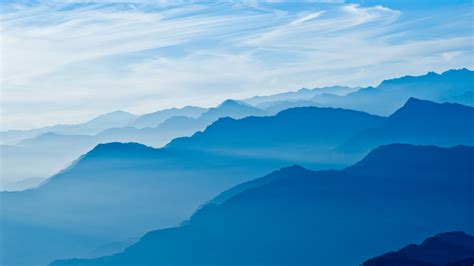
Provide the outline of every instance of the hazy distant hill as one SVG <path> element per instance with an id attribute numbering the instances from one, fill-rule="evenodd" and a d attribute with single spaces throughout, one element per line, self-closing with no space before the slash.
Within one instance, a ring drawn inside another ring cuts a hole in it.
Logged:
<path id="1" fill-rule="evenodd" d="M 383 118 L 355 111 L 325 108 L 298 108 L 287 110 L 274 117 L 249 117 L 237 120 L 227 118 L 219 120 L 203 132 L 190 137 L 186 145 L 186 139 L 180 139 L 161 149 L 155 149 L 138 144 L 127 144 L 113 143 L 99 145 L 82 157 L 69 168 L 54 176 L 47 182 L 37 189 L 14 193 L 0 193 L 3 206 L 1 219 L 34 225 L 31 230 L 8 230 L 5 237 L 13 240 L 7 243 L 5 254 L 16 254 L 13 250 L 17 244 L 23 249 L 42 251 L 37 253 L 31 252 L 27 259 L 34 261 L 45 261 L 68 254 L 73 249 L 80 253 L 85 251 L 66 244 L 59 248 L 49 249 L 47 243 L 42 243 L 41 248 L 16 241 L 41 234 L 43 225 L 68 234 L 72 232 L 81 236 L 92 235 L 100 240 L 93 241 L 97 246 L 137 236 L 151 229 L 177 225 L 194 211 L 201 204 L 229 187 L 283 166 L 299 162 L 317 169 L 342 166 L 354 160 L 329 156 L 324 152 L 335 143 L 339 143 L 368 126 L 379 124 Z M 14 261 L 16 257 L 9 257 L 5 261 Z M 97 247 L 89 244 L 91 250 Z M 30 241 L 34 244 L 39 241 Z"/>
<path id="2" fill-rule="evenodd" d="M 410 98 L 403 107 L 398 110 L 388 117 L 380 127 L 369 128 L 361 132 L 342 145 L 339 150 L 345 152 L 366 152 L 380 145 L 392 143 L 431 144 L 442 146 L 450 146 L 458 144 L 474 145 L 474 108 L 458 104 L 445 103 L 441 104 L 428 101 Z"/>
<path id="3" fill-rule="evenodd" d="M 137 128 L 114 128 L 101 132 L 97 137 L 101 143 L 116 141 L 124 142 L 128 142 L 132 141 L 156 147 L 160 147 L 177 137 L 189 136 L 198 131 L 203 130 L 208 126 L 220 118 L 229 117 L 237 119 L 249 116 L 263 116 L 268 113 L 258 108 L 249 105 L 240 101 L 230 100 L 226 100 L 215 108 L 211 108 L 204 112 L 199 117 L 194 118 L 183 116 L 174 116 L 167 119 L 157 126 L 153 128 L 135 129 Z"/>
<path id="4" fill-rule="evenodd" d="M 70 167 L 52 178 L 38 189 L 16 193 L 0 193 L 3 204 L 2 220 L 15 221 L 30 230 L 6 230 L 7 238 L 20 240 L 31 235 L 45 237 L 41 234 L 51 226 L 60 234 L 73 234 L 82 239 L 89 234 L 95 236 L 90 242 L 82 240 L 85 246 L 63 245 L 59 248 L 54 248 L 40 241 L 30 241 L 31 245 L 12 241 L 7 244 L 5 254 L 15 254 L 15 244 L 29 250 L 42 250 L 37 253 L 33 253 L 25 259 L 46 261 L 53 258 L 60 258 L 74 251 L 78 254 L 87 253 L 99 246 L 141 235 L 148 230 L 176 225 L 191 214 L 200 204 L 228 188 L 277 168 L 297 163 L 313 169 L 339 168 L 359 160 L 364 152 L 342 153 L 335 148 L 369 128 L 381 128 L 388 119 L 361 112 L 342 109 L 307 107 L 286 110 L 275 116 L 249 117 L 238 119 L 223 118 L 214 123 L 203 132 L 198 132 L 191 137 L 176 139 L 164 148 L 156 149 L 137 144 L 123 144 L 115 143 L 100 145 L 89 152 Z M 436 138 L 427 138 L 432 144 L 445 143 L 445 138 L 460 144 L 471 136 L 471 132 L 467 130 L 450 135 L 448 129 Z M 441 106 L 441 114 L 445 105 L 430 103 L 418 105 L 419 119 L 429 121 L 432 107 Z M 418 137 L 417 131 L 410 131 L 413 137 Z M 14 261 L 15 257 L 7 257 L 5 261 Z M 37 248 L 36 243 L 41 243 L 41 249 Z M 460 116 L 459 120 L 470 121 Z"/>
<path id="5" fill-rule="evenodd" d="M 317 88 L 311 89 L 303 88 L 297 91 L 291 92 L 286 92 L 272 95 L 264 96 L 255 96 L 251 98 L 246 99 L 242 100 L 247 103 L 261 108 L 266 106 L 270 103 L 274 102 L 295 101 L 308 100 L 317 95 L 327 94 L 338 95 L 345 95 L 351 92 L 358 90 L 358 88 L 355 88 L 343 86 L 334 86 L 330 87 Z"/>
<path id="6" fill-rule="evenodd" d="M 367 114 L 348 110 L 312 107 L 291 109 L 293 111 L 284 111 L 276 116 L 250 118 L 243 121 L 237 121 L 233 119 L 223 119 L 210 127 L 204 135 L 199 133 L 191 139 L 178 139 L 169 144 L 176 148 L 180 145 L 189 148 L 211 151 L 217 153 L 229 153 L 252 157 L 275 157 L 304 163 L 306 155 L 301 153 L 312 152 L 315 148 L 319 151 L 324 147 L 328 152 L 313 154 L 315 162 L 317 156 L 324 156 L 326 162 L 341 160 L 350 155 L 354 158 L 352 162 L 377 146 L 392 143 L 405 143 L 449 146 L 459 144 L 474 145 L 474 108 L 457 104 L 442 104 L 410 98 L 403 107 L 387 118 L 367 119 Z M 131 127 L 106 130 L 94 136 L 80 135 L 63 135 L 52 133 L 47 133 L 33 139 L 26 140 L 15 146 L 2 146 L 3 179 L 8 183 L 25 178 L 38 176 L 47 177 L 66 167 L 79 156 L 85 153 L 99 143 L 104 143 L 117 141 L 124 142 L 134 141 L 158 147 L 179 136 L 189 136 L 223 116 L 239 118 L 251 115 L 264 116 L 266 112 L 236 101 L 227 101 L 218 107 L 211 109 L 198 118 L 172 117 L 155 128 L 147 128 L 139 129 Z M 295 141 L 302 144 L 292 143 L 284 153 L 278 153 L 278 143 L 283 140 L 286 146 Z M 294 127 L 312 129 L 305 132 L 295 132 Z M 288 124 L 287 119 L 292 119 L 292 127 Z M 319 112 L 305 112 L 313 108 Z M 289 118 L 284 118 L 287 113 L 291 114 Z M 354 130 L 345 131 L 348 126 Z M 27 164 L 31 167 L 21 167 Z"/>
<path id="7" fill-rule="evenodd" d="M 2 144 L 16 144 L 26 139 L 34 138 L 46 133 L 54 133 L 64 135 L 91 135 L 96 134 L 106 129 L 113 127 L 123 127 L 131 125 L 138 116 L 133 114 L 121 111 L 117 111 L 105 114 L 104 114 L 97 117 L 84 123 L 68 125 L 58 125 L 35 129 L 27 130 L 18 130 L 0 131 L 0 139 Z"/>
<path id="8" fill-rule="evenodd" d="M 316 150 L 321 151 L 331 150 L 345 140 L 364 129 L 380 126 L 385 118 L 351 110 L 328 108 L 306 107 L 285 110 L 275 116 L 259 117 L 249 117 L 239 120 L 228 118 L 221 119 L 211 125 L 203 132 L 198 132 L 190 138 L 176 138 L 166 148 L 206 151 L 224 154 L 228 153 L 251 157 L 283 158 L 295 155 L 303 158 L 308 156 L 307 152 Z M 314 161 L 319 154 L 312 153 Z"/>
<path id="9" fill-rule="evenodd" d="M 340 107 L 387 115 L 398 109 L 411 97 L 442 102 L 463 103 L 467 105 L 473 105 L 473 94 L 474 72 L 467 69 L 445 71 L 442 75 L 431 72 L 425 75 L 416 77 L 408 76 L 385 81 L 375 88 L 363 88 L 342 96 L 355 89 L 339 86 L 314 89 L 302 89 L 296 92 L 283 93 L 269 96 L 260 96 L 241 101 L 229 100 L 217 107 L 208 110 L 196 107 L 188 107 L 167 109 L 138 117 L 132 114 L 119 111 L 103 115 L 83 124 L 73 125 L 61 125 L 27 131 L 12 131 L 0 132 L 2 144 L 15 144 L 28 138 L 28 145 L 20 143 L 18 148 L 10 148 L 4 151 L 4 146 L 0 147 L 1 160 L 6 169 L 3 174 L 4 183 L 39 176 L 43 177 L 48 176 L 67 166 L 70 162 L 99 143 L 116 142 L 136 142 L 157 147 L 164 145 L 176 137 L 189 136 L 197 131 L 202 130 L 221 117 L 241 118 L 252 115 L 256 116 L 273 115 L 288 108 L 314 106 Z M 40 135 L 53 131 L 56 135 L 48 135 L 49 143 L 61 149 L 44 149 L 43 139 Z M 387 142 L 382 141 L 360 146 L 361 152 L 366 152 L 371 148 Z M 63 137 L 57 135 L 74 135 L 76 139 L 66 142 Z M 244 103 L 246 101 L 257 105 L 261 108 L 256 108 Z M 21 167 L 29 164 L 30 168 Z"/>
<path id="10" fill-rule="evenodd" d="M 466 69 L 450 70 L 440 74 L 432 72 L 422 76 L 409 76 L 383 81 L 380 85 L 375 88 L 371 87 L 361 89 L 343 96 L 325 94 L 316 96 L 311 99 L 316 105 L 321 106 L 341 107 L 344 108 L 358 110 L 380 115 L 389 115 L 400 107 L 411 97 L 440 102 L 450 102 L 473 106 L 474 102 L 474 71 Z"/>
<path id="11" fill-rule="evenodd" d="M 167 109 L 148 114 L 143 115 L 137 118 L 133 123 L 133 127 L 139 128 L 152 127 L 156 127 L 166 120 L 174 116 L 182 116 L 192 118 L 197 118 L 203 113 L 207 111 L 207 109 L 198 107 L 191 106 L 187 106 L 182 108 L 175 108 Z"/>
<path id="12" fill-rule="evenodd" d="M 411 266 L 470 266 L 474 265 L 474 237 L 463 232 L 449 232 L 447 233 L 438 234 L 425 240 L 420 245 L 411 244 L 395 252 L 391 252 L 369 260 L 362 264 L 364 266 L 396 266 L 400 265 Z"/>
<path id="13" fill-rule="evenodd" d="M 265 181 L 251 188 L 241 191 L 226 199 L 220 204 L 210 204 L 197 211 L 187 223 L 180 227 L 159 230 L 148 233 L 136 244 L 126 249 L 123 253 L 91 260 L 75 260 L 57 261 L 51 265 L 228 265 L 232 264 L 247 265 L 356 265 L 373 254 L 381 253 L 394 246 L 400 246 L 407 241 L 417 241 L 434 232 L 460 230 L 474 232 L 474 221 L 472 204 L 474 197 L 472 193 L 474 147 L 460 146 L 446 149 L 430 146 L 388 145 L 376 149 L 364 159 L 353 166 L 340 171 L 327 171 L 315 172 L 296 166 L 283 169 L 264 177 Z"/>
<path id="14" fill-rule="evenodd" d="M 2 144 L 8 144 L 10 145 L 17 144 L 24 140 L 36 138 L 36 137 L 46 133 L 54 133 L 60 135 L 94 135 L 108 129 L 115 128 L 134 127 L 138 128 L 151 127 L 155 127 L 164 121 L 174 116 L 185 116 L 193 118 L 198 117 L 208 109 L 204 108 L 196 107 L 191 106 L 187 106 L 182 108 L 176 108 L 166 109 L 143 115 L 140 116 L 122 111 L 117 111 L 101 115 L 84 123 L 67 125 L 56 125 L 47 127 L 28 130 L 16 130 L 0 131 L 0 140 Z"/>
<path id="15" fill-rule="evenodd" d="M 15 182 L 19 180 L 36 176 L 50 176 L 69 165 L 74 160 L 100 143 L 117 142 L 137 142 L 156 147 L 160 147 L 177 137 L 189 136 L 199 130 L 203 130 L 213 122 L 222 117 L 242 118 L 251 115 L 266 115 L 264 111 L 241 102 L 231 100 L 227 100 L 217 107 L 209 109 L 196 118 L 177 116 L 168 117 L 173 114 L 191 114 L 195 115 L 206 110 L 201 108 L 193 107 L 185 107 L 181 109 L 168 109 L 138 118 L 134 121 L 141 125 L 148 123 L 157 123 L 168 116 L 166 120 L 156 127 L 137 128 L 129 126 L 108 128 L 95 135 L 79 135 L 54 133 L 48 132 L 33 138 L 24 140 L 16 145 L 7 146 L 1 146 L 0 158 L 3 166 L 3 182 Z M 106 118 L 94 119 L 94 124 Z M 111 126 L 113 123 L 103 124 Z M 27 164 L 30 167 L 22 167 Z M 75 127 L 82 127 L 81 124 Z"/>

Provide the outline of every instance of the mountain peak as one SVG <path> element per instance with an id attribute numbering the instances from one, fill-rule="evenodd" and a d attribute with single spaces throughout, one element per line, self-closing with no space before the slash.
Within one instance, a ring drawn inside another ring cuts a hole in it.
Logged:
<path id="1" fill-rule="evenodd" d="M 414 97 L 410 97 L 406 102 L 402 108 L 405 107 L 413 106 L 428 105 L 436 105 L 437 103 L 431 101 L 419 99 Z"/>
<path id="2" fill-rule="evenodd" d="M 136 117 L 137 115 L 124 111 L 120 110 L 119 110 L 111 112 L 107 113 L 106 113 L 97 117 L 97 118 L 102 117 Z"/>
<path id="3" fill-rule="evenodd" d="M 98 144 L 90 151 L 84 156 L 87 157 L 116 157 L 124 155 L 124 156 L 133 157 L 134 155 L 145 154 L 157 151 L 153 148 L 139 143 L 130 142 L 128 143 L 114 142 L 109 143 Z"/>
<path id="4" fill-rule="evenodd" d="M 429 115 L 435 118 L 440 112 L 446 115 L 446 114 L 453 115 L 453 118 L 456 118 L 457 113 L 461 111 L 468 111 L 472 112 L 474 108 L 467 106 L 455 103 L 439 103 L 431 101 L 418 99 L 419 98 L 410 97 L 401 108 L 394 112 L 390 117 L 392 119 L 396 118 L 405 117 L 424 116 Z"/>
<path id="5" fill-rule="evenodd" d="M 240 101 L 231 99 L 228 99 L 224 101 L 218 106 L 218 108 L 234 106 L 240 106 L 247 105 Z"/>
<path id="6" fill-rule="evenodd" d="M 111 124 L 111 126 L 116 126 L 114 125 L 118 122 L 119 126 L 123 123 L 127 124 L 129 122 L 137 118 L 138 116 L 134 114 L 119 110 L 117 111 L 116 111 L 100 115 L 92 119 L 85 123 L 84 124 L 84 125 L 93 126 L 97 126 L 107 124 Z"/>

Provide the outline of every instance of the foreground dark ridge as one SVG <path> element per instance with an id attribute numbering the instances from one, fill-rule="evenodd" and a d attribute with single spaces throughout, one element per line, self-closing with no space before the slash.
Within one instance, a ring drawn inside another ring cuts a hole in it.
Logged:
<path id="1" fill-rule="evenodd" d="M 365 266 L 397 266 L 401 265 L 410 266 L 470 266 L 474 265 L 474 237 L 463 232 L 445 232 L 426 239 L 420 245 L 412 244 L 408 245 L 401 249 L 395 252 L 390 252 L 375 258 L 369 260 L 362 264 Z"/>
<path id="2" fill-rule="evenodd" d="M 224 265 L 232 264 L 253 265 L 290 265 L 301 264 L 324 265 L 356 265 L 377 253 L 381 254 L 390 247 L 419 239 L 434 232 L 462 230 L 468 232 L 474 232 L 472 181 L 474 169 L 474 148 L 466 146 L 448 148 L 394 144 L 377 148 L 364 159 L 353 166 L 340 171 L 325 171 L 315 172 L 296 166 L 285 168 L 264 177 L 264 181 L 255 180 L 253 185 L 231 194 L 220 203 L 209 204 L 194 214 L 188 223 L 180 227 L 159 230 L 148 233 L 136 244 L 116 255 L 90 260 L 73 259 L 56 261 L 52 265 Z"/>

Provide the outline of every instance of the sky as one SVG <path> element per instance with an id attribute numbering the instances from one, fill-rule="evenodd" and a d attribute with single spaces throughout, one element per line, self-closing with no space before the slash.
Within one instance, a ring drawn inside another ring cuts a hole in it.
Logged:
<path id="1" fill-rule="evenodd" d="M 35 128 L 49 125 L 79 123 L 104 113 L 120 110 L 141 114 L 166 108 L 190 105 L 207 107 L 214 106 L 226 99 L 240 99 L 257 95 L 265 95 L 300 89 L 336 85 L 361 86 L 376 85 L 385 79 L 406 75 L 420 75 L 430 71 L 442 72 L 449 69 L 474 68 L 474 22 L 472 1 L 446 0 L 392 1 L 384 0 L 256 1 L 155 1 L 133 0 L 124 2 L 108 1 L 19 1 L 3 0 L 0 12 L 1 33 L 0 48 L 0 125 L 2 130 Z"/>

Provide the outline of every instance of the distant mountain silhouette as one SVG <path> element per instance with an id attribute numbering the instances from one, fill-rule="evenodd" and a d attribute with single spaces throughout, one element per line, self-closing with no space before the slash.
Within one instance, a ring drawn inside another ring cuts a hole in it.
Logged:
<path id="1" fill-rule="evenodd" d="M 65 125 L 58 125 L 28 130 L 12 130 L 0 132 L 1 140 L 2 144 L 17 144 L 26 139 L 33 139 L 43 134 L 50 133 L 54 133 L 60 135 L 95 135 L 105 130 L 113 128 L 136 127 L 134 128 L 156 127 L 166 120 L 174 116 L 184 116 L 192 118 L 197 118 L 208 109 L 191 106 L 187 106 L 182 108 L 176 108 L 166 109 L 143 115 L 136 115 L 122 111 L 117 111 L 101 115 L 86 122 L 77 124 Z"/>
<path id="2" fill-rule="evenodd" d="M 303 88 L 297 91 L 291 92 L 286 92 L 272 95 L 264 96 L 257 96 L 250 98 L 242 100 L 249 104 L 265 109 L 269 104 L 277 102 L 286 102 L 301 101 L 308 100 L 317 95 L 327 94 L 338 95 L 345 95 L 351 92 L 358 90 L 358 88 L 355 88 L 343 86 L 334 86 L 330 87 L 326 87 L 318 88 L 311 89 Z"/>
<path id="3" fill-rule="evenodd" d="M 157 149 L 134 143 L 112 143 L 99 145 L 79 159 L 68 168 L 51 178 L 39 188 L 16 193 L 1 193 L 2 207 L 2 219 L 12 219 L 21 222 L 52 226 L 58 231 L 73 232 L 80 235 L 92 235 L 101 240 L 90 246 L 90 250 L 104 244 L 138 236 L 151 229 L 174 226 L 190 216 L 199 205 L 232 186 L 286 165 L 298 163 L 317 169 L 342 167 L 358 159 L 332 156 L 329 152 L 339 143 L 368 126 L 376 126 L 384 119 L 361 112 L 338 109 L 312 107 L 291 109 L 272 117 L 249 117 L 241 119 L 222 118 L 202 132 L 172 142 L 164 148 Z M 66 245 L 56 249 L 48 249 L 48 243 L 42 243 L 41 257 L 60 258 L 76 247 Z M 10 230 L 8 234 L 9 239 L 22 239 L 35 233 Z M 15 248 L 15 240 L 4 245 L 9 255 L 8 248 Z M 16 244 L 24 249 L 37 249 L 40 247 Z M 33 255 L 28 258 L 33 262 L 39 260 Z M 35 229 L 40 232 L 44 229 L 39 226 Z"/>
<path id="4" fill-rule="evenodd" d="M 426 144 L 442 146 L 450 146 L 458 144 L 474 145 L 474 108 L 458 104 L 445 103 L 441 104 L 414 98 L 410 98 L 403 107 L 395 112 L 379 127 L 366 129 L 355 136 L 340 147 L 340 151 L 357 151 L 366 152 L 380 145 L 392 143 Z"/>
<path id="5" fill-rule="evenodd" d="M 176 108 L 166 109 L 152 113 L 146 114 L 139 117 L 134 121 L 133 126 L 136 128 L 155 127 L 159 126 L 161 123 L 170 118 L 176 116 L 182 116 L 192 118 L 197 118 L 203 113 L 207 111 L 207 109 L 198 107 L 190 106 L 186 106 L 182 108 Z"/>
<path id="6" fill-rule="evenodd" d="M 93 148 L 96 143 L 92 137 L 87 135 L 62 135 L 54 133 L 45 133 L 35 138 L 24 140 L 17 145 L 5 146 L 0 146 L 0 163 L 2 166 L 2 181 L 6 183 L 16 182 L 38 176 L 45 177 L 51 176 L 68 166 L 71 162 L 75 160 L 81 155 Z M 2 185 L 0 189 L 6 189 Z"/>
<path id="7" fill-rule="evenodd" d="M 91 135 L 96 134 L 106 129 L 113 127 L 123 127 L 131 125 L 138 116 L 133 114 L 122 111 L 116 111 L 110 113 L 104 114 L 97 117 L 86 122 L 78 124 L 64 125 L 59 124 L 57 125 L 47 127 L 28 130 L 12 130 L 0 132 L 1 140 L 2 144 L 16 144 L 26 139 L 31 139 L 46 133 L 54 133 L 64 135 Z"/>
<path id="8" fill-rule="evenodd" d="M 269 102 L 263 103 L 259 105 L 258 106 L 263 109 L 270 114 L 276 114 L 281 111 L 291 108 L 302 107 L 309 107 L 313 106 L 318 107 L 318 106 L 319 105 L 312 101 L 308 100 L 297 100 L 293 101 L 279 101 Z"/>
<path id="9" fill-rule="evenodd" d="M 64 168 L 71 162 L 100 143 L 117 142 L 137 142 L 156 147 L 160 147 L 177 137 L 189 136 L 199 130 L 203 130 L 213 122 L 222 117 L 242 118 L 251 115 L 266 115 L 264 111 L 241 102 L 231 100 L 227 100 L 217 107 L 209 110 L 195 107 L 185 107 L 181 109 L 168 109 L 139 117 L 117 127 L 121 117 L 127 115 L 122 112 L 116 112 L 112 114 L 101 116 L 85 124 L 76 125 L 72 126 L 68 134 L 63 134 L 48 132 L 30 139 L 26 139 L 14 146 L 1 146 L 1 163 L 5 165 L 3 173 L 7 183 L 36 176 L 50 176 Z M 72 135 L 73 128 L 85 127 L 101 123 L 108 128 L 95 135 Z M 138 128 L 131 126 L 133 122 L 141 126 L 158 123 L 163 119 L 167 119 L 159 125 L 154 127 Z M 174 114 L 191 115 L 196 116 L 199 112 L 204 112 L 197 118 L 182 116 L 170 116 Z M 117 124 L 105 122 L 111 115 L 115 118 Z M 22 167 L 29 164 L 28 168 Z"/>
<path id="10" fill-rule="evenodd" d="M 474 72 L 467 69 L 449 70 L 441 74 L 430 72 L 426 75 L 415 77 L 409 76 L 383 81 L 377 88 L 369 87 L 361 89 L 339 86 L 311 89 L 304 89 L 294 92 L 283 93 L 267 96 L 258 96 L 241 101 L 263 108 L 268 114 L 274 114 L 287 108 L 308 106 L 331 107 L 338 107 L 363 111 L 380 115 L 389 115 L 405 103 L 410 97 L 414 97 L 439 102 L 452 102 L 472 106 L 474 102 L 474 90 L 471 85 L 474 81 Z M 30 130 L 12 130 L 0 132 L 2 144 L 12 145 L 26 139 L 35 137 L 48 132 L 53 132 L 59 134 L 83 134 L 92 135 L 104 130 L 112 128 L 133 127 L 136 120 L 136 127 L 154 127 L 168 118 L 175 116 L 184 116 L 194 118 L 204 109 L 197 107 L 185 107 L 181 109 L 173 108 L 139 116 L 120 111 L 102 115 L 86 123 L 74 125 L 60 125 Z"/>
<path id="11" fill-rule="evenodd" d="M 274 115 L 279 112 L 289 108 L 310 106 L 327 107 L 341 107 L 378 114 L 388 115 L 400 107 L 411 97 L 441 102 L 447 101 L 469 105 L 473 105 L 474 90 L 471 85 L 474 81 L 474 72 L 467 69 L 445 71 L 442 75 L 431 72 L 425 75 L 416 77 L 409 76 L 385 81 L 375 88 L 369 87 L 341 96 L 354 89 L 338 86 L 315 89 L 302 89 L 298 91 L 268 96 L 256 97 L 242 101 L 229 101 L 221 106 L 210 110 L 207 114 L 202 113 L 202 117 L 196 117 L 203 109 L 196 107 L 187 107 L 180 109 L 167 109 L 139 117 L 125 112 L 119 111 L 103 115 L 86 123 L 75 125 L 61 125 L 25 131 L 10 131 L 0 132 L 2 144 L 17 144 L 23 140 L 30 139 L 28 147 L 21 147 L 4 152 L 4 145 L 0 146 L 3 165 L 7 165 L 7 169 L 3 173 L 10 182 L 14 182 L 34 176 L 48 176 L 66 166 L 75 158 L 89 150 L 99 143 L 116 142 L 137 142 L 156 147 L 160 147 L 177 137 L 189 136 L 198 131 L 204 130 L 207 126 L 222 117 L 242 118 L 248 116 Z M 60 135 L 74 135 L 78 139 L 65 142 L 65 138 L 59 137 L 53 143 L 52 139 L 48 142 L 57 147 L 65 147 L 75 142 L 74 148 L 51 149 L 45 150 L 40 135 L 50 132 Z M 388 142 L 381 141 L 370 145 L 363 144 L 354 150 L 364 153 L 368 152 L 371 148 Z M 260 108 L 254 108 L 245 104 L 245 101 L 255 104 Z M 444 145 L 427 141 L 419 144 L 433 144 Z M 32 165 L 29 169 L 21 166 Z M 145 127 L 149 125 L 154 125 L 154 127 Z M 91 137 L 83 135 L 95 135 Z M 458 144 L 467 144 L 463 142 Z"/>
<path id="12" fill-rule="evenodd" d="M 442 104 L 410 98 L 403 107 L 387 118 L 372 116 L 360 112 L 338 109 L 312 107 L 291 109 L 293 111 L 283 111 L 277 116 L 261 118 L 256 117 L 240 122 L 229 118 L 220 120 L 210 127 L 205 134 L 199 133 L 191 139 L 178 139 L 169 144 L 170 147 L 203 150 L 216 153 L 229 153 L 252 157 L 284 157 L 291 162 L 304 162 L 308 152 L 320 151 L 315 156 L 321 155 L 321 149 L 325 147 L 324 157 L 331 158 L 335 161 L 353 157 L 348 163 L 355 161 L 377 146 L 392 143 L 404 143 L 442 146 L 446 147 L 458 144 L 474 145 L 474 108 L 462 105 L 446 103 Z M 3 172 L 8 183 L 35 176 L 49 176 L 62 169 L 79 156 L 85 153 L 99 143 L 116 142 L 139 142 L 158 147 L 179 136 L 190 136 L 195 132 L 203 129 L 221 116 L 239 117 L 253 114 L 261 116 L 265 113 L 251 106 L 234 101 L 227 101 L 219 107 L 211 109 L 199 118 L 175 117 L 167 120 L 155 128 L 136 129 L 131 127 L 106 130 L 95 136 L 79 135 L 61 135 L 54 133 L 46 133 L 34 139 L 26 140 L 15 146 L 2 146 L 2 160 L 4 167 Z M 288 126 L 287 119 L 293 119 L 292 125 L 298 128 L 306 128 L 307 132 L 296 132 Z M 283 140 L 286 146 L 291 142 L 296 142 L 282 153 L 276 152 L 283 149 L 277 145 Z M 290 117 L 285 117 L 285 113 L 291 113 Z M 319 110 L 311 113 L 305 110 Z M 20 167 L 28 164 L 32 167 Z"/>
<path id="13" fill-rule="evenodd" d="M 466 234 L 463 232 L 449 232 L 447 233 L 438 234 L 425 240 L 419 245 L 411 244 L 395 252 L 391 252 L 369 260 L 363 263 L 363 266 L 396 266 L 400 265 L 415 266 L 452 266 L 456 265 L 461 266 L 472 266 L 474 262 L 474 237 Z"/>
<path id="14" fill-rule="evenodd" d="M 396 144 L 380 147 L 354 166 L 338 171 L 325 171 L 315 172 L 296 166 L 280 170 L 258 181 L 246 189 L 241 189 L 220 202 L 208 204 L 195 213 L 183 226 L 149 232 L 141 240 L 124 251 L 112 256 L 89 260 L 74 259 L 70 260 L 58 260 L 50 265 L 263 265 L 356 265 L 373 254 L 380 253 L 394 246 L 401 246 L 408 241 L 416 241 L 434 232 L 458 230 L 474 232 L 474 221 L 472 205 L 474 198 L 472 194 L 474 147 L 460 146 L 446 149 L 430 146 L 416 146 Z M 459 237 L 445 236 L 450 241 Z"/>
<path id="15" fill-rule="evenodd" d="M 350 93 L 345 96 L 329 95 L 317 95 L 310 100 L 319 106 L 325 106 L 338 107 L 368 112 L 373 114 L 384 115 L 388 115 L 398 109 L 411 97 L 419 98 L 439 102 L 453 102 L 465 105 L 474 106 L 474 88 L 470 85 L 474 83 L 474 71 L 466 69 L 450 70 L 440 74 L 430 72 L 425 75 L 415 77 L 409 76 L 383 81 L 380 85 L 375 88 L 371 87 L 361 89 L 355 92 Z"/>
<path id="16" fill-rule="evenodd" d="M 212 152 L 230 152 L 246 156 L 281 157 L 286 155 L 281 153 L 267 154 L 271 150 L 278 150 L 293 151 L 296 155 L 305 150 L 318 150 L 335 148 L 343 140 L 366 128 L 376 127 L 383 122 L 384 118 L 356 111 L 341 109 L 308 107 L 290 109 L 280 112 L 277 116 L 259 117 L 249 117 L 239 120 L 228 118 L 223 118 L 214 123 L 203 132 L 198 132 L 190 138 L 177 138 L 167 145 L 167 148 L 180 149 L 188 149 Z"/>
<path id="17" fill-rule="evenodd" d="M 195 118 L 184 116 L 174 116 L 167 119 L 157 126 L 152 128 L 147 128 L 139 129 L 131 127 L 125 128 L 112 128 L 102 132 L 97 135 L 96 139 L 100 140 L 99 143 L 118 141 L 123 142 L 137 142 L 156 147 L 160 147 L 177 137 L 190 136 L 197 131 L 203 130 L 208 126 L 220 118 L 229 117 L 238 119 L 250 116 L 262 116 L 267 114 L 262 110 L 239 101 L 231 100 L 226 100 L 217 107 L 208 109 L 207 111 L 202 113 L 199 117 Z"/>

